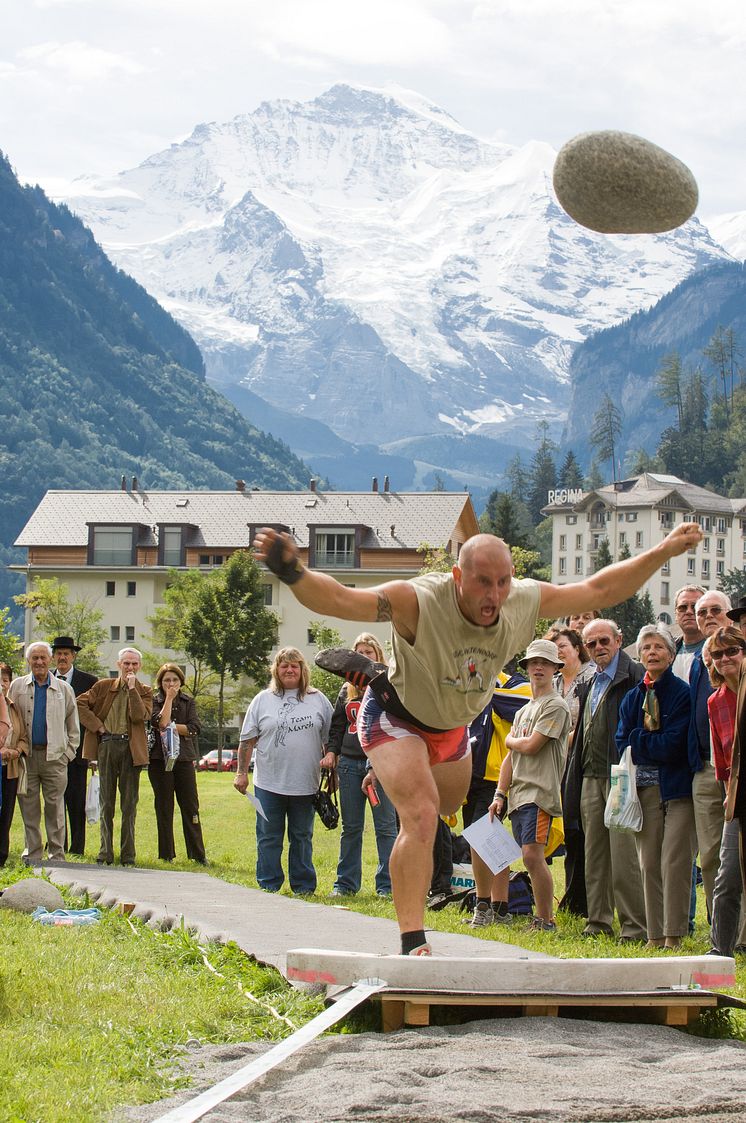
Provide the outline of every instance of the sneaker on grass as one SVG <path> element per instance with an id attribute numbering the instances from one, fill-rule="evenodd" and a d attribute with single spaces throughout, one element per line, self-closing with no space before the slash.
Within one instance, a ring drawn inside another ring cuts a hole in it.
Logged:
<path id="1" fill-rule="evenodd" d="M 531 932 L 553 932 L 557 930 L 557 924 L 553 921 L 548 921 L 540 917 L 536 916 L 531 919 L 527 930 Z"/>
<path id="2" fill-rule="evenodd" d="M 476 928 L 490 926 L 494 921 L 494 914 L 492 908 L 483 902 L 479 902 L 476 906 L 469 922 L 471 927 Z"/>

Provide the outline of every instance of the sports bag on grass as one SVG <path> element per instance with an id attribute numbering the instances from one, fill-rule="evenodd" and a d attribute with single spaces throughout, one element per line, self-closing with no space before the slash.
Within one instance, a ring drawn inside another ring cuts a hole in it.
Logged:
<path id="1" fill-rule="evenodd" d="M 320 782 L 318 791 L 312 796 L 315 809 L 324 826 L 329 830 L 336 828 L 339 822 L 339 812 L 336 791 L 331 771 L 327 769 L 322 769 Z"/>
<path id="2" fill-rule="evenodd" d="M 636 767 L 632 760 L 632 750 L 628 745 L 618 765 L 611 765 L 610 789 L 604 815 L 605 826 L 609 829 L 638 833 L 642 828 L 643 818 L 641 805 L 637 795 L 636 778 Z"/>

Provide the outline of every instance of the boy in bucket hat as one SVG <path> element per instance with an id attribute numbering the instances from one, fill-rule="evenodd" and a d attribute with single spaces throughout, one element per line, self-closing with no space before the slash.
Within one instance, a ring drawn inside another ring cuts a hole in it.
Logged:
<path id="1" fill-rule="evenodd" d="M 544 853 L 553 819 L 562 815 L 560 787 L 565 765 L 571 721 L 568 705 L 554 690 L 553 675 L 563 666 L 556 643 L 539 638 L 531 643 L 518 665 L 526 669 L 531 686 L 532 700 L 516 714 L 511 731 L 504 741 L 510 752 L 503 763 L 494 800 L 489 809 L 490 817 L 503 818 L 508 808 L 508 791 L 510 795 L 510 818 L 514 838 L 521 847 L 523 860 L 531 878 L 537 912 L 529 927 L 539 931 L 553 931 L 557 928 L 553 918 L 553 881 Z"/>

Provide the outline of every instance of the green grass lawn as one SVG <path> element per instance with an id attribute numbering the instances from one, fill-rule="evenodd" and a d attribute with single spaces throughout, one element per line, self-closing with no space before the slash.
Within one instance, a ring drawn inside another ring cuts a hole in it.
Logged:
<path id="1" fill-rule="evenodd" d="M 319 1011 L 320 1003 L 292 991 L 274 971 L 258 967 L 234 947 L 201 947 L 184 931 L 161 934 L 108 912 L 100 925 L 77 929 L 43 928 L 22 915 L 0 910 L 4 954 L 0 988 L 0 1120 L 58 1123 L 98 1121 L 117 1104 L 154 1101 L 179 1085 L 172 1063 L 188 1042 L 228 1042 L 285 1036 L 292 1031 L 286 1020 L 300 1026 Z M 211 876 L 256 888 L 254 810 L 232 787 L 233 774 L 201 773 L 198 778 L 204 834 Z M 582 920 L 560 914 L 557 934 L 529 934 L 524 920 L 473 932 L 478 938 L 510 943 L 564 957 L 625 956 L 644 954 L 605 938 L 590 940 L 581 937 Z M 143 774 L 137 824 L 138 866 L 203 870 L 186 860 L 177 811 L 176 846 L 180 858 L 169 867 L 158 861 L 152 795 L 147 776 Z M 355 898 L 345 898 L 345 906 L 368 914 L 395 918 L 391 902 L 377 897 L 372 886 L 376 861 L 371 820 L 364 843 L 364 890 Z M 327 832 L 317 820 L 313 852 L 319 878 L 318 899 L 328 896 L 334 882 L 340 831 Z M 746 1039 L 746 1019 L 740 1013 L 699 1021 L 697 1030 Z M 696 931 L 682 946 L 682 954 L 700 954 L 709 949 L 703 895 L 699 889 Z M 17 811 L 9 863 L 0 886 L 28 873 L 19 863 L 24 836 Z M 428 927 L 442 931 L 467 931 L 455 906 L 427 916 Z M 87 861 L 94 861 L 98 848 L 98 826 L 88 828 Z M 746 965 L 738 958 L 736 994 L 746 998 Z M 557 897 L 563 892 L 563 862 L 553 863 Z M 357 1018 L 352 1026 L 370 1024 Z M 205 953 L 214 969 L 205 966 Z"/>

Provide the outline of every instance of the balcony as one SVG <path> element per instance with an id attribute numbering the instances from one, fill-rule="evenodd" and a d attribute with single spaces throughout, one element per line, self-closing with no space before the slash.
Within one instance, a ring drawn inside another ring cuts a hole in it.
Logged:
<path id="1" fill-rule="evenodd" d="M 354 568 L 355 564 L 355 556 L 354 549 L 346 550 L 317 551 L 315 558 L 315 567 L 323 569 L 346 568 Z"/>

